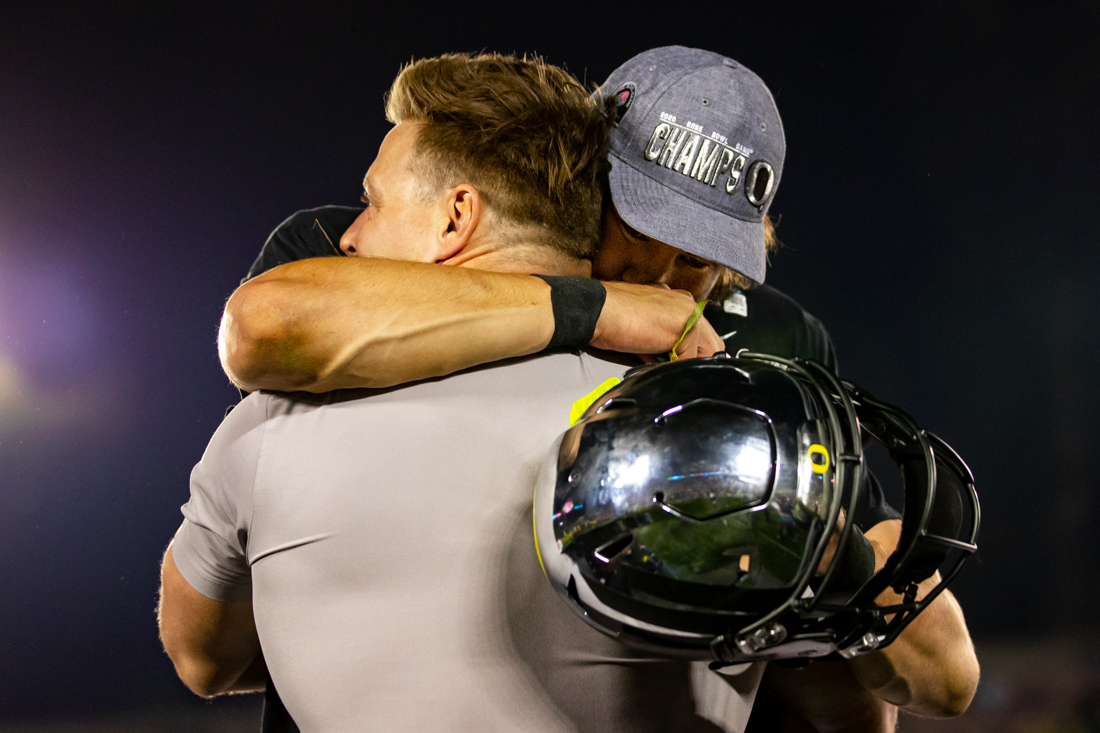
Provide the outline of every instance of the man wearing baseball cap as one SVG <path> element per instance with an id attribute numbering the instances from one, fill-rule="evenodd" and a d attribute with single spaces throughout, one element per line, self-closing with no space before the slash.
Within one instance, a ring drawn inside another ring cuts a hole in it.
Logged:
<path id="1" fill-rule="evenodd" d="M 781 177 L 786 147 L 782 125 L 770 92 L 755 74 L 731 59 L 703 50 L 669 46 L 641 53 L 614 71 L 600 91 L 614 117 L 601 244 L 593 263 L 594 280 L 479 272 L 435 262 L 396 262 L 366 258 L 358 210 L 332 206 L 297 213 L 274 231 L 242 286 L 227 303 L 219 344 L 225 370 L 242 389 L 323 391 L 354 387 L 381 387 L 448 374 L 471 366 L 548 349 L 594 347 L 648 355 L 690 357 L 743 349 L 814 359 L 837 368 L 832 343 L 824 327 L 788 297 L 764 284 L 768 249 L 776 243 L 767 213 Z M 890 648 L 849 662 L 819 662 L 804 671 L 769 670 L 765 688 L 786 705 L 772 708 L 777 720 L 798 720 L 856 730 L 890 730 L 898 706 L 927 715 L 959 714 L 969 703 L 977 683 L 977 664 L 959 605 L 945 592 Z M 863 493 L 874 498 L 853 518 L 875 546 L 879 567 L 896 544 L 899 521 L 876 487 Z M 697 302 L 709 298 L 704 319 L 685 330 Z"/>
<path id="2" fill-rule="evenodd" d="M 600 90 L 614 99 L 616 123 L 610 154 L 612 166 L 609 177 L 611 198 L 620 216 L 639 232 L 709 261 L 730 268 L 757 282 L 764 282 L 766 261 L 763 220 L 779 183 L 785 152 L 785 142 L 781 120 L 769 90 L 755 74 L 732 60 L 710 52 L 670 46 L 641 54 L 615 70 Z"/>

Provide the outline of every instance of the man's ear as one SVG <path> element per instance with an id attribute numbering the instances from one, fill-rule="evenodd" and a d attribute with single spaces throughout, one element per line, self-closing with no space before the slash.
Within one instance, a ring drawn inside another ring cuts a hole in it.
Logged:
<path id="1" fill-rule="evenodd" d="M 442 229 L 437 232 L 438 245 L 436 255 L 436 262 L 442 262 L 455 256 L 468 246 L 476 230 L 482 223 L 486 214 L 483 202 L 477 190 L 471 184 L 463 183 L 448 190 L 439 204 L 443 207 Z"/>

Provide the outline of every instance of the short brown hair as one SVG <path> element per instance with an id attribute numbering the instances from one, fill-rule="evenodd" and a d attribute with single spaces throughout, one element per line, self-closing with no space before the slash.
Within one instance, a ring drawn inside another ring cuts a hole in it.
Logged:
<path id="1" fill-rule="evenodd" d="M 605 173 L 610 124 L 602 107 L 571 74 L 540 59 L 496 54 L 451 54 L 410 62 L 401 71 L 386 96 L 386 114 L 390 122 L 414 121 L 426 123 L 417 139 L 415 171 L 435 195 L 440 189 L 467 182 L 475 186 L 487 207 L 500 216 L 529 230 L 527 240 L 576 258 L 591 258 L 599 239 L 601 197 L 600 176 Z"/>
<path id="2" fill-rule="evenodd" d="M 723 301 L 736 291 L 749 289 L 755 284 L 752 280 L 738 271 L 721 266 L 721 271 L 715 284 L 707 298 L 717 302 Z M 763 221 L 766 253 L 769 256 L 783 245 L 777 237 L 775 226 L 769 216 L 765 215 Z"/>

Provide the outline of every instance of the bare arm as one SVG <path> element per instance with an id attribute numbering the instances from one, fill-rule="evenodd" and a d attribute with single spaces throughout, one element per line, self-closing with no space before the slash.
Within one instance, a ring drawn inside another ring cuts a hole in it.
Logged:
<path id="1" fill-rule="evenodd" d="M 807 669 L 787 669 L 770 664 L 766 673 L 764 692 L 781 698 L 787 718 L 784 729 L 803 730 L 799 725 L 807 725 L 819 733 L 839 732 L 856 733 L 889 733 L 896 729 L 897 710 L 930 717 L 957 716 L 966 710 L 977 688 L 979 667 L 959 604 L 948 591 L 942 592 L 887 648 L 845 661 L 815 661 Z M 889 520 L 872 527 L 866 534 L 876 552 L 876 569 L 880 569 L 898 542 L 901 520 Z M 876 601 L 883 606 L 901 602 L 901 597 L 887 588 Z M 938 575 L 922 583 L 917 597 L 922 597 L 939 581 Z"/>
<path id="2" fill-rule="evenodd" d="M 218 340 L 223 367 L 234 382 L 245 389 L 303 390 L 317 392 L 353 387 L 382 387 L 450 373 L 471 366 L 537 352 L 548 344 L 555 328 L 548 285 L 540 278 L 439 265 L 363 258 L 317 258 L 285 264 L 240 286 L 227 303 Z M 679 337 L 695 305 L 688 293 L 625 283 L 604 283 L 609 293 L 591 344 L 596 347 L 633 353 L 659 353 L 669 350 Z M 701 321 L 677 352 L 686 357 L 709 355 L 723 347 L 710 325 Z"/>
<path id="3" fill-rule="evenodd" d="M 861 684 L 880 698 L 912 713 L 933 717 L 957 716 L 967 709 L 976 691 L 980 673 L 979 665 L 961 608 L 950 591 L 944 591 L 913 621 L 891 645 L 880 651 L 854 658 L 848 662 L 854 674 Z M 866 535 L 876 547 L 876 565 L 880 567 L 885 562 L 886 550 L 896 547 L 900 532 L 901 520 L 889 520 L 872 527 Z M 903 602 L 902 596 L 887 588 L 876 600 L 882 606 Z M 939 581 L 939 573 L 920 584 L 918 599 L 927 594 Z"/>
<path id="4" fill-rule="evenodd" d="M 227 603 L 208 598 L 192 588 L 176 567 L 170 546 L 164 557 L 158 618 L 161 640 L 181 679 L 196 695 L 211 696 L 231 692 L 263 691 L 266 683 L 266 669 L 255 626 L 251 601 Z"/>

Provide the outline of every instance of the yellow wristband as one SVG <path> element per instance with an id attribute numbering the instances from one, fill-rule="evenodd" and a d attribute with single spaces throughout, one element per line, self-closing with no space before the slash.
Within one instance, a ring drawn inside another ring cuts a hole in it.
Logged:
<path id="1" fill-rule="evenodd" d="M 705 306 L 711 301 L 705 299 L 697 303 L 681 335 L 668 354 L 668 361 L 676 361 L 678 358 L 676 351 L 684 339 L 691 330 L 698 322 L 702 318 Z"/>

